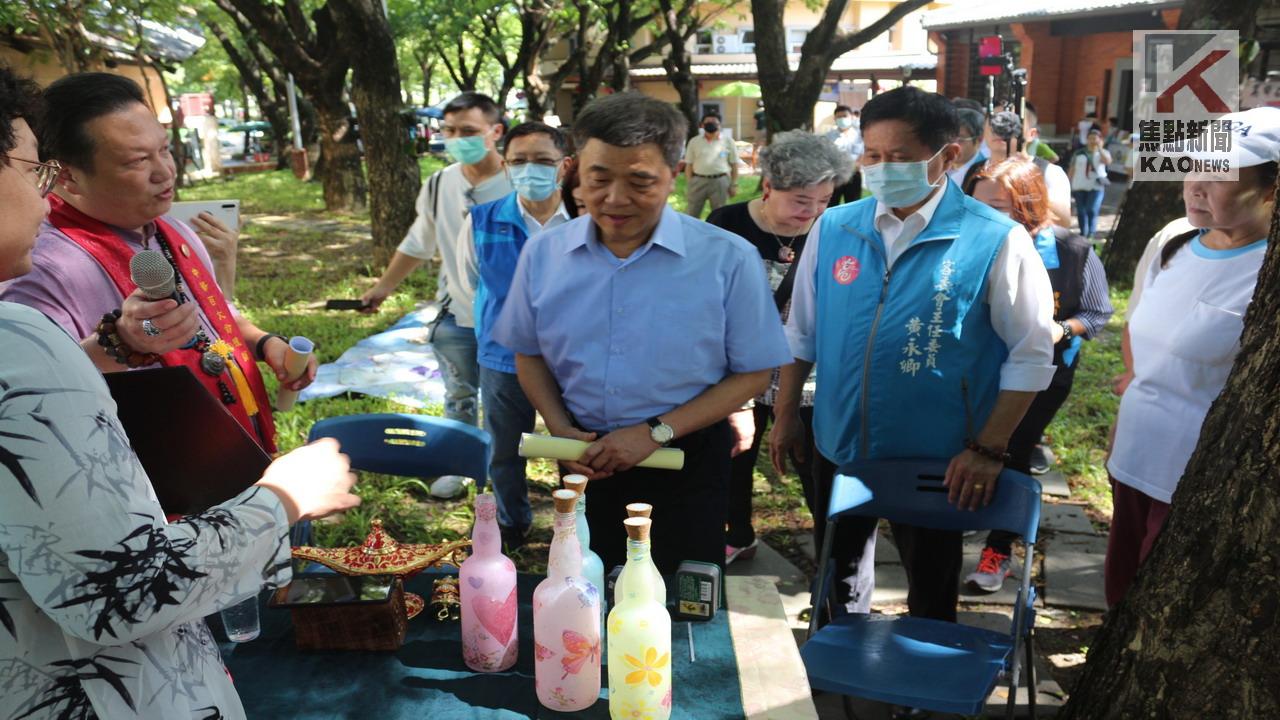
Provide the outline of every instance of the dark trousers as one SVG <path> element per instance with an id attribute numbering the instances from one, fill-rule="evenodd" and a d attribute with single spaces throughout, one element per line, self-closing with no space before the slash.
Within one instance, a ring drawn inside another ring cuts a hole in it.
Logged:
<path id="1" fill-rule="evenodd" d="M 746 547 L 754 541 L 756 536 L 752 524 L 752 498 L 755 468 L 764 434 L 772 417 L 772 406 L 756 403 L 754 410 L 755 434 L 750 448 L 732 459 L 731 464 L 726 542 L 735 547 Z M 801 481 L 805 496 L 806 505 L 812 514 L 817 515 L 813 491 L 812 468 L 813 453 L 809 451 L 804 461 L 799 461 L 793 453 L 790 458 Z M 813 446 L 812 424 L 813 414 L 812 407 L 801 407 L 800 417 L 804 426 L 806 449 Z"/>
<path id="2" fill-rule="evenodd" d="M 1007 450 L 1011 458 L 1006 467 L 1028 474 L 1030 470 L 1030 458 L 1034 448 L 1039 442 L 1045 430 L 1068 397 L 1073 385 L 1075 368 L 1060 367 L 1049 387 L 1037 394 L 1026 414 L 1011 436 Z M 1000 530 L 993 530 L 988 534 L 986 545 L 1005 555 L 1011 554 L 1013 540 L 1017 540 L 1018 534 Z"/>
<path id="3" fill-rule="evenodd" d="M 854 202 L 862 198 L 862 180 L 860 172 L 855 172 L 846 184 L 836 187 L 829 202 L 829 207 L 833 207 L 848 202 Z"/>
<path id="4" fill-rule="evenodd" d="M 962 566 L 962 533 L 955 531 L 940 531 L 897 523 L 889 524 L 908 579 L 908 609 L 912 616 L 956 622 L 959 581 Z M 876 518 L 846 517 L 838 521 L 832 555 L 835 565 L 832 597 L 837 604 L 852 603 L 854 612 L 868 612 L 874 583 L 874 553 L 877 522 Z M 817 456 L 815 486 L 823 508 L 829 502 L 836 466 L 825 458 Z M 825 520 L 820 526 L 815 514 L 815 532 L 825 532 Z"/>
<path id="5" fill-rule="evenodd" d="M 673 575 L 682 560 L 698 560 L 723 566 L 732 433 L 727 421 L 723 420 L 707 428 L 675 441 L 670 445 L 685 451 L 685 465 L 681 471 L 635 468 L 589 483 L 586 514 L 591 534 L 591 548 L 599 555 L 606 571 L 625 562 L 627 536 L 623 523 L 627 516 L 625 505 L 641 501 L 652 505 L 652 557 L 660 572 Z"/>

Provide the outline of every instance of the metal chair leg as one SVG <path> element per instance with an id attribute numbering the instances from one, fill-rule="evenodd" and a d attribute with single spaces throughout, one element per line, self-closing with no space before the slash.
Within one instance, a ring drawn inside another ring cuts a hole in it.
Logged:
<path id="1" fill-rule="evenodd" d="M 1009 673 L 1008 684 L 1008 693 L 1005 716 L 1005 720 L 1014 720 L 1016 708 L 1016 693 L 1019 684 L 1018 659 L 1015 655 L 1012 659 Z"/>
<path id="2" fill-rule="evenodd" d="M 1027 684 L 1029 716 L 1031 720 L 1037 720 L 1037 687 L 1033 639 L 1034 629 L 1030 629 L 1027 633 L 1025 644 L 1026 650 L 1026 671 L 1025 675 Z"/>

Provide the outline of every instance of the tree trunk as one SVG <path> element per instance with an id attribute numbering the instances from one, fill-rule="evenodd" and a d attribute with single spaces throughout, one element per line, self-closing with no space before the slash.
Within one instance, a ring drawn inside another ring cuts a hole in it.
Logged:
<path id="1" fill-rule="evenodd" d="M 1102 256 L 1109 284 L 1114 287 L 1131 287 L 1136 266 L 1150 238 L 1168 223 L 1184 214 L 1182 195 L 1182 183 L 1174 181 L 1144 181 L 1134 183 L 1126 192 L 1114 232 L 1104 249 Z"/>
<path id="2" fill-rule="evenodd" d="M 688 134 L 690 138 L 698 133 L 699 105 L 697 82 L 692 71 L 692 56 L 686 45 L 686 35 L 696 31 L 703 21 L 701 17 L 691 17 L 694 0 L 684 0 L 684 4 L 678 12 L 671 0 L 659 0 L 659 16 L 657 24 L 667 49 L 662 64 L 679 97 L 679 106 L 688 123 Z"/>
<path id="3" fill-rule="evenodd" d="M 1127 191 L 1116 227 L 1103 256 L 1107 276 L 1110 284 L 1127 287 L 1131 285 L 1136 266 L 1150 238 L 1168 223 L 1184 214 L 1180 182 L 1145 181 L 1136 183 Z M 1189 0 L 1182 6 L 1177 29 L 1238 29 L 1242 40 L 1251 39 L 1261 0 Z"/>
<path id="4" fill-rule="evenodd" d="M 1280 507 L 1280 394 L 1273 389 L 1280 383 L 1280 211 L 1273 214 L 1266 257 L 1245 320 L 1240 349 L 1226 385 L 1206 416 L 1197 446 L 1174 495 L 1171 515 L 1125 599 L 1111 612 L 1091 644 L 1087 664 L 1062 715 L 1063 720 L 1106 720 L 1112 718 L 1280 718 Z"/>
<path id="5" fill-rule="evenodd" d="M 366 201 L 366 187 L 358 150 L 351 133 L 349 113 L 343 91 L 350 62 L 348 52 L 359 45 L 340 42 L 335 21 L 328 5 L 317 8 L 308 15 L 301 0 L 284 0 L 267 4 L 256 0 L 213 0 L 216 5 L 230 16 L 244 35 L 255 34 L 275 58 L 276 63 L 260 63 L 264 68 L 278 66 L 282 69 L 272 80 L 280 83 L 280 75 L 291 73 L 299 90 L 307 96 L 315 116 L 315 127 L 319 134 L 320 154 L 312 172 L 322 181 L 326 210 L 343 211 L 364 209 Z M 304 137 L 308 135 L 304 111 Z"/>
<path id="6" fill-rule="evenodd" d="M 371 204 L 372 236 L 375 254 L 374 265 L 381 266 L 386 264 L 416 217 L 415 202 L 420 184 L 417 161 L 407 146 L 410 142 L 401 104 L 401 84 L 394 42 L 379 0 L 329 0 L 340 26 L 340 35 L 349 44 L 353 69 L 352 98 L 356 106 L 367 161 Z"/>
<path id="7" fill-rule="evenodd" d="M 418 61 L 422 75 L 423 107 L 431 107 L 430 99 L 431 95 L 432 81 L 435 67 L 433 62 L 426 62 Z"/>
<path id="8" fill-rule="evenodd" d="M 790 71 L 787 59 L 787 32 L 783 19 L 786 0 L 751 0 L 755 34 L 755 48 L 759 79 L 765 104 L 766 124 L 770 136 L 778 131 L 808 127 L 812 121 L 812 112 L 832 64 L 835 59 L 884 33 L 906 15 L 928 4 L 929 0 L 905 0 L 896 4 L 878 20 L 852 33 L 839 31 L 840 20 L 848 5 L 848 0 L 833 0 L 827 3 L 818 24 L 806 35 L 796 72 Z"/>
<path id="9" fill-rule="evenodd" d="M 330 102 L 315 105 L 317 117 L 321 156 L 324 164 L 317 169 L 323 188 L 323 195 L 327 211 L 356 211 L 365 209 L 367 201 L 367 190 L 360 155 L 351 126 L 351 120 L 346 104 L 339 99 L 338 103 Z"/>
<path id="10" fill-rule="evenodd" d="M 211 18 L 202 16 L 201 21 L 223 48 L 229 60 L 242 77 L 242 88 L 246 88 L 254 97 L 264 118 L 270 124 L 274 152 L 277 159 L 276 170 L 289 168 L 290 140 L 292 133 L 286 97 L 287 87 L 282 88 L 273 76 L 264 71 L 253 51 L 258 45 L 257 36 L 245 36 L 244 41 L 249 48 L 249 52 L 242 51 L 220 24 Z"/>

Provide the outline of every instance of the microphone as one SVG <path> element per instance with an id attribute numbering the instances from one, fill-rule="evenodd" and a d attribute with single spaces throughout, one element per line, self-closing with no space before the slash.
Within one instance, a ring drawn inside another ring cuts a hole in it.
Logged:
<path id="1" fill-rule="evenodd" d="M 175 271 L 169 261 L 161 252 L 144 249 L 135 254 L 130 261 L 130 274 L 132 280 L 150 301 L 171 298 L 181 304 L 185 299 L 176 293 Z"/>
<path id="2" fill-rule="evenodd" d="M 148 299 L 155 301 L 170 298 L 174 299 L 179 305 L 185 303 L 187 298 L 181 293 L 177 292 L 175 270 L 163 253 L 153 250 L 144 249 L 136 253 L 130 260 L 130 275 L 132 280 Z M 193 337 L 182 349 L 186 349 L 195 346 L 197 338 Z"/>

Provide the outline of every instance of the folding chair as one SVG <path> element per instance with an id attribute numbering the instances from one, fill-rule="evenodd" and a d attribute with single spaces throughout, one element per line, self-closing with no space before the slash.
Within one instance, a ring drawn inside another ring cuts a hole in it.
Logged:
<path id="1" fill-rule="evenodd" d="M 461 422 L 438 417 L 412 414 L 384 413 L 333 417 L 316 422 L 309 433 L 308 443 L 328 436 L 337 439 L 355 470 L 402 476 L 426 478 L 453 475 L 482 479 L 487 478 L 492 453 L 490 435 L 485 431 Z M 299 522 L 295 526 L 291 540 L 294 545 L 308 544 L 310 537 L 310 522 Z"/>
<path id="2" fill-rule="evenodd" d="M 818 596 L 813 607 L 823 607 L 835 579 L 830 568 L 836 521 L 845 516 L 866 516 L 940 530 L 1001 529 L 1021 534 L 1027 547 L 1010 632 L 1006 634 L 932 619 L 855 614 L 840 616 L 818 630 L 818 611 L 811 615 L 808 640 L 800 650 L 813 689 L 933 711 L 978 715 L 1002 674 L 1008 678 L 1009 696 L 1005 717 L 1013 718 L 1021 667 L 1019 651 L 1024 648 L 1029 708 L 1032 719 L 1036 718 L 1033 638 L 1035 593 L 1030 584 L 1031 566 L 1040 513 L 1040 486 L 1037 480 L 1007 468 L 1001 473 L 992 503 L 976 511 L 959 510 L 947 502 L 947 490 L 942 485 L 948 460 L 903 460 L 856 461 L 839 469 L 834 482 L 819 564 Z"/>

